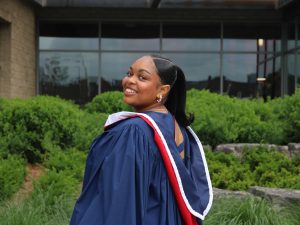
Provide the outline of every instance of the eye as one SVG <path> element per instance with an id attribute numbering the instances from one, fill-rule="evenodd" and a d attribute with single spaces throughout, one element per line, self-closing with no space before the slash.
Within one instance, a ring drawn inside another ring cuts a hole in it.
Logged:
<path id="1" fill-rule="evenodd" d="M 126 73 L 127 78 L 128 77 L 129 77 L 133 76 L 133 73 L 129 71 Z"/>
<path id="2" fill-rule="evenodd" d="M 144 75 L 140 75 L 139 74 L 138 79 L 144 81 L 142 80 L 146 80 L 146 77 Z"/>

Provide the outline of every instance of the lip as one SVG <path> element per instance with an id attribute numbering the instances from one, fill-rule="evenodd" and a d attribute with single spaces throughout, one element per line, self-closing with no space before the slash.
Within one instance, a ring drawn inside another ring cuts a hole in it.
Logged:
<path id="1" fill-rule="evenodd" d="M 126 88 L 125 87 L 123 91 L 124 95 L 129 96 L 131 96 L 137 94 L 137 91 L 131 88 L 127 87 Z"/>

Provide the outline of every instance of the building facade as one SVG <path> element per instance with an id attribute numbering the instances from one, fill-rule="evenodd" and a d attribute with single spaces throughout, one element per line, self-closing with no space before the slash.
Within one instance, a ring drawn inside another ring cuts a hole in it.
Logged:
<path id="1" fill-rule="evenodd" d="M 300 11 L 299 1 L 249 0 L 234 1 L 230 0 L 219 1 L 195 0 L 166 0 L 123 1 L 119 0 L 105 1 L 88 0 L 90 1 L 46 0 L 34 1 L 0 0 L 0 82 L 0 96 L 11 97 L 19 96 L 24 97 L 38 94 L 57 95 L 83 105 L 101 92 L 121 89 L 121 79 L 126 73 L 130 64 L 137 58 L 146 54 L 159 54 L 169 58 L 182 67 L 187 79 L 187 88 L 207 89 L 213 92 L 244 98 L 262 97 L 267 99 L 294 93 L 300 83 Z M 18 4 L 21 11 L 17 15 L 14 9 Z M 7 7 L 1 11 L 3 3 Z M 4 44 L 8 41 L 9 45 Z"/>
<path id="2" fill-rule="evenodd" d="M 36 94 L 36 86 L 37 82 L 36 71 L 36 24 L 35 10 L 36 4 L 30 1 L 10 0 L 0 0 L 0 97 L 6 97 L 10 98 L 15 97 L 28 97 Z"/>

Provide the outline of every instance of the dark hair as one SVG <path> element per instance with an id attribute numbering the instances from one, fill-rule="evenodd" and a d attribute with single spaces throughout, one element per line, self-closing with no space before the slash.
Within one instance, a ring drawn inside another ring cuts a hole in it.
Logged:
<path id="1" fill-rule="evenodd" d="M 160 56 L 154 55 L 149 56 L 152 58 L 157 70 L 157 72 L 160 77 L 162 83 L 171 85 L 171 88 L 166 100 L 165 105 L 169 112 L 174 115 L 176 120 L 180 125 L 185 127 L 190 125 L 193 122 L 194 118 L 193 114 L 187 115 L 185 111 L 186 103 L 186 85 L 185 76 L 183 72 L 180 67 L 176 65 L 170 60 L 166 58 Z"/>

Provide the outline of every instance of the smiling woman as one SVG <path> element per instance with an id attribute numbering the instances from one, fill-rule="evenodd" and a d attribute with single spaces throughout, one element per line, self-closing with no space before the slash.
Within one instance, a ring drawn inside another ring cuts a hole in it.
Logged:
<path id="1" fill-rule="evenodd" d="M 128 104 L 134 107 L 137 112 L 141 112 L 149 110 L 163 110 L 163 104 L 170 89 L 170 84 L 162 84 L 159 76 L 157 73 L 156 67 L 152 58 L 148 56 L 146 56 L 137 60 L 130 68 L 128 72 L 126 77 L 123 79 L 122 83 L 124 91 L 124 101 Z"/>
<path id="2" fill-rule="evenodd" d="M 87 160 L 82 192 L 75 206 L 70 225 L 109 225 L 113 224 L 136 225 L 169 225 L 200 225 L 212 205 L 212 187 L 203 149 L 200 141 L 189 126 L 193 120 L 192 115 L 188 116 L 185 112 L 186 91 L 184 74 L 180 68 L 168 59 L 157 56 L 143 56 L 135 61 L 130 67 L 127 74 L 122 81 L 125 102 L 134 108 L 136 112 L 121 112 L 110 115 L 105 125 L 105 132 L 92 143 Z"/>

